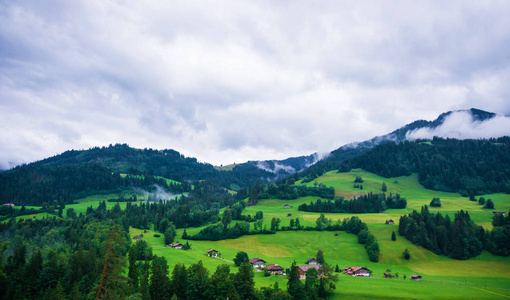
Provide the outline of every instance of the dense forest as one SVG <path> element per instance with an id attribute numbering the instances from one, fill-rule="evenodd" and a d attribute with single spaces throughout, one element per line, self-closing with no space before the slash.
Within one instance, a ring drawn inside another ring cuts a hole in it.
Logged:
<path id="1" fill-rule="evenodd" d="M 358 156 L 343 162 L 338 171 L 348 171 L 353 168 L 361 168 L 385 177 L 407 176 L 414 172 L 419 174 L 419 182 L 429 189 L 453 192 L 460 192 L 463 196 L 501 192 L 510 193 L 510 137 L 486 140 L 468 140 L 444 139 L 435 137 L 432 141 L 403 142 L 398 144 L 391 142 L 380 145 Z"/>
<path id="2" fill-rule="evenodd" d="M 193 184 L 204 180 L 214 185 L 226 188 L 237 189 L 250 186 L 262 178 L 273 178 L 274 174 L 252 166 L 245 164 L 234 167 L 232 171 L 219 171 L 211 165 L 198 162 L 195 158 L 188 158 L 173 150 L 134 149 L 125 144 L 118 144 L 108 147 L 98 147 L 87 150 L 72 150 L 44 160 L 27 165 L 20 166 L 8 171 L 0 172 L 0 203 L 7 203 L 11 202 L 20 205 L 39 205 L 55 201 L 59 203 L 70 204 L 75 199 L 93 194 L 113 192 L 140 187 L 151 190 L 156 184 L 169 192 L 176 193 L 189 192 Z M 162 177 L 177 181 L 182 184 L 168 184 Z M 130 174 L 122 177 L 121 174 Z"/>
<path id="3" fill-rule="evenodd" d="M 165 179 L 148 174 L 140 176 L 122 176 L 118 173 L 113 173 L 105 167 L 95 163 L 82 163 L 75 165 L 66 165 L 54 167 L 39 166 L 31 165 L 0 173 L 0 198 L 4 202 L 11 202 L 17 205 L 43 205 L 54 201 L 65 204 L 72 204 L 74 199 L 85 197 L 89 195 L 117 192 L 139 188 L 152 192 L 158 186 L 171 193 L 181 193 L 191 191 L 191 184 L 186 182 L 180 183 L 168 183 Z"/>
<path id="4" fill-rule="evenodd" d="M 497 222 L 495 218 L 495 229 L 491 232 L 484 230 L 483 227 L 476 225 L 471 219 L 469 213 L 462 210 L 456 213 L 452 221 L 448 215 L 444 216 L 439 213 L 430 213 L 427 206 L 424 206 L 419 213 L 417 211 L 400 217 L 399 228 L 398 232 L 401 236 L 405 236 L 411 242 L 430 250 L 435 253 L 445 255 L 455 259 L 466 259 L 478 256 L 484 248 L 494 254 L 506 256 L 510 255 L 510 246 L 508 242 L 510 239 L 508 218 L 498 217 Z"/>
<path id="5" fill-rule="evenodd" d="M 377 213 L 385 211 L 387 209 L 394 209 L 405 208 L 407 204 L 407 200 L 405 198 L 401 198 L 399 194 L 393 196 L 391 193 L 387 196 L 384 194 L 374 194 L 371 192 L 365 195 L 361 195 L 351 200 L 346 200 L 340 197 L 338 197 L 333 200 L 322 201 L 321 199 L 317 199 L 317 201 L 309 204 L 304 203 L 298 206 L 298 210 L 302 211 L 336 213 Z"/>

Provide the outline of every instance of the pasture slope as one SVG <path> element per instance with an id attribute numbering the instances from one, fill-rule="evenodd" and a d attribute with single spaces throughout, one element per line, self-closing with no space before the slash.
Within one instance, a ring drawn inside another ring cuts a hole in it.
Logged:
<path id="1" fill-rule="evenodd" d="M 372 278 L 357 278 L 341 274 L 333 299 L 410 299 L 510 299 L 510 258 L 495 256 L 485 251 L 478 257 L 463 261 L 455 260 L 443 256 L 439 256 L 421 247 L 415 246 L 404 238 L 397 235 L 397 241 L 391 241 L 391 233 L 398 230 L 399 216 L 420 209 L 422 205 L 428 205 L 433 197 L 440 197 L 442 208 L 429 208 L 433 212 L 439 211 L 451 215 L 461 209 L 468 210 L 473 220 L 487 228 L 491 229 L 492 211 L 483 209 L 476 203 L 455 193 L 439 192 L 425 189 L 417 182 L 417 175 L 387 179 L 361 170 L 353 170 L 346 173 L 329 172 L 306 185 L 322 184 L 334 187 L 338 194 L 350 199 L 353 195 L 371 192 L 380 192 L 383 181 L 387 184 L 388 193 L 399 193 L 408 200 L 408 207 L 404 209 L 392 210 L 376 214 L 326 214 L 328 218 L 336 220 L 357 215 L 368 225 L 371 232 L 377 237 L 381 250 L 380 262 L 374 263 L 370 262 L 363 246 L 358 244 L 356 236 L 343 232 L 327 232 L 283 231 L 270 235 L 256 235 L 246 236 L 233 240 L 211 241 L 189 241 L 193 249 L 186 251 L 163 247 L 163 237 L 154 237 L 155 232 L 131 228 L 130 232 L 132 236 L 143 233 L 144 237 L 153 248 L 156 255 L 166 257 L 171 270 L 177 262 L 189 265 L 201 260 L 211 273 L 219 265 L 225 263 L 231 265 L 231 271 L 235 272 L 236 268 L 231 261 L 238 251 L 246 251 L 250 258 L 257 257 L 264 259 L 268 263 L 277 263 L 286 269 L 294 260 L 299 264 L 303 264 L 321 248 L 324 252 L 326 261 L 333 266 L 338 265 L 342 269 L 347 266 L 364 266 L 372 270 Z M 247 207 L 243 213 L 254 215 L 258 211 L 264 211 L 264 223 L 268 228 L 272 217 L 281 218 L 281 226 L 288 226 L 291 219 L 299 218 L 302 225 L 314 226 L 319 213 L 302 212 L 297 209 L 300 204 L 315 201 L 318 197 L 307 197 L 294 200 L 280 200 L 276 199 L 262 200 L 255 206 Z M 282 276 L 264 277 L 262 272 L 255 272 L 256 287 L 267 286 L 278 281 L 280 288 L 286 288 L 286 279 Z M 483 195 L 493 200 L 497 211 L 510 211 L 510 195 L 501 194 Z M 208 258 L 205 253 L 210 248 L 218 250 L 224 259 Z M 354 176 L 363 176 L 363 191 L 353 187 Z M 384 279 L 383 274 L 388 269 L 400 275 L 398 279 Z M 423 275 L 423 282 L 410 281 L 411 274 Z M 402 258 L 401 254 L 408 247 L 412 257 L 408 261 Z M 202 228 L 187 228 L 187 234 L 194 234 Z M 395 226 L 383 223 L 391 218 L 396 222 Z M 179 229 L 177 236 L 181 237 L 183 230 Z M 291 208 L 283 208 L 284 204 L 289 204 Z M 176 241 L 185 242 L 178 237 Z"/>

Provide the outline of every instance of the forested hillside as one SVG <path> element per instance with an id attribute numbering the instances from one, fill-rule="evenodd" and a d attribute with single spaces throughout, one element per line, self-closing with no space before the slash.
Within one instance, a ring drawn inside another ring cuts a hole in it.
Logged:
<path id="1" fill-rule="evenodd" d="M 361 168 L 385 177 L 396 177 L 410 174 L 416 171 L 419 175 L 419 182 L 429 189 L 458 192 L 466 196 L 472 194 L 484 194 L 500 192 L 510 193 L 510 137 L 503 137 L 498 139 L 482 140 L 462 140 L 435 138 L 430 142 L 423 141 L 395 143 L 389 142 L 378 146 L 358 156 L 343 162 L 339 169 L 343 171 L 355 168 Z"/>
<path id="2" fill-rule="evenodd" d="M 19 205 L 39 205 L 56 201 L 60 203 L 71 203 L 74 199 L 94 194 L 136 188 L 150 189 L 157 185 L 170 192 L 175 193 L 190 192 L 192 184 L 204 180 L 214 185 L 226 188 L 236 187 L 240 188 L 249 186 L 261 178 L 271 177 L 272 173 L 256 168 L 248 168 L 242 165 L 235 168 L 231 171 L 218 171 L 212 165 L 198 162 L 195 158 L 188 158 L 173 150 L 134 149 L 124 144 L 78 151 L 71 150 L 59 155 L 34 163 L 17 167 L 11 170 L 0 173 L 0 203 L 15 203 Z M 181 184 L 168 183 L 159 176 L 181 182 Z M 129 176 L 121 176 L 122 172 Z"/>

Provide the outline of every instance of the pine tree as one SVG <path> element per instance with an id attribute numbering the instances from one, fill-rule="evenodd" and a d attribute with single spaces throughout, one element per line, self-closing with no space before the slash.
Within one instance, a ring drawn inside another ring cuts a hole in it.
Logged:
<path id="1" fill-rule="evenodd" d="M 409 250 L 406 248 L 402 254 L 403 257 L 407 260 L 409 260 L 411 257 Z"/>
<path id="2" fill-rule="evenodd" d="M 254 274 L 252 265 L 250 264 L 248 260 L 244 260 L 239 269 L 238 273 L 235 274 L 234 281 L 237 292 L 242 299 L 256 299 L 254 284 L 255 286 L 254 278 Z"/>
<path id="3" fill-rule="evenodd" d="M 31 296 L 30 299 L 34 296 L 39 292 L 37 282 L 39 278 L 43 268 L 43 258 L 40 250 L 33 254 L 27 265 L 25 269 L 25 273 L 24 280 L 27 284 L 27 294 Z"/>
<path id="4" fill-rule="evenodd" d="M 394 241 L 396 241 L 396 235 L 394 231 L 393 231 L 391 236 L 391 240 Z"/>
<path id="5" fill-rule="evenodd" d="M 307 299 L 307 297 L 303 283 L 301 282 L 299 272 L 297 268 L 296 262 L 294 261 L 291 266 L 290 269 L 288 276 L 287 290 L 290 295 L 291 295 L 293 299 Z"/>
<path id="6" fill-rule="evenodd" d="M 162 300 L 171 298 L 170 291 L 170 281 L 168 276 L 169 274 L 166 258 L 156 256 L 152 262 L 152 273 L 150 279 L 149 292 L 152 300 Z"/>
<path id="7" fill-rule="evenodd" d="M 139 271 L 136 259 L 137 254 L 136 251 L 136 246 L 132 245 L 130 248 L 128 255 L 129 264 L 128 275 L 128 283 L 134 293 L 138 291 L 139 283 Z"/>
<path id="8" fill-rule="evenodd" d="M 188 285 L 188 273 L 186 267 L 182 264 L 176 264 L 172 272 L 172 279 L 171 283 L 172 291 L 179 299 L 185 299 Z"/>
<path id="9" fill-rule="evenodd" d="M 322 265 L 325 264 L 325 260 L 323 251 L 320 249 L 319 249 L 316 256 L 317 256 L 317 260 L 318 264 Z"/>

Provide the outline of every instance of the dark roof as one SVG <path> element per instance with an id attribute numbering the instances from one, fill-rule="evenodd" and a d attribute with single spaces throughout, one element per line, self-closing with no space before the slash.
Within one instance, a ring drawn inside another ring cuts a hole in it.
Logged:
<path id="1" fill-rule="evenodd" d="M 259 258 L 253 258 L 248 261 L 252 264 L 253 264 L 258 261 L 261 261 L 265 263 L 265 261 Z"/>
<path id="2" fill-rule="evenodd" d="M 217 252 L 219 251 L 212 249 L 210 249 L 206 251 L 207 253 L 212 252 Z"/>
<path id="3" fill-rule="evenodd" d="M 307 263 L 311 262 L 313 260 L 318 261 L 314 258 L 313 257 L 309 258 L 306 262 Z"/>
<path id="4" fill-rule="evenodd" d="M 314 269 L 319 270 L 320 267 L 317 265 L 301 265 L 297 266 L 299 268 L 297 269 L 301 269 L 304 272 L 306 273 L 307 270 L 311 268 L 316 268 Z"/>
<path id="5" fill-rule="evenodd" d="M 270 271 L 276 271 L 283 270 L 283 268 L 277 264 L 271 264 L 267 266 L 267 269 Z"/>

